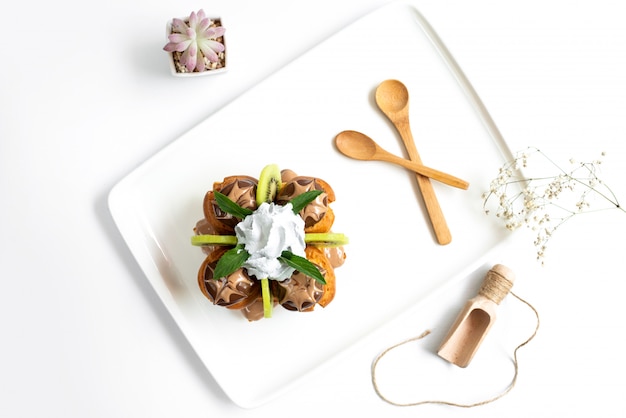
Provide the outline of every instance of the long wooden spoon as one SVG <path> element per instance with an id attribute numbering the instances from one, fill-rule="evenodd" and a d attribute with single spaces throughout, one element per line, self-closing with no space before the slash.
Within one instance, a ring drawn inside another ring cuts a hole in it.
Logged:
<path id="1" fill-rule="evenodd" d="M 457 188 L 468 189 L 469 183 L 461 179 L 440 171 L 405 159 L 395 155 L 387 151 L 381 147 L 372 139 L 366 135 L 356 131 L 348 130 L 340 133 L 336 136 L 335 141 L 337 147 L 340 152 L 347 156 L 358 160 L 369 161 L 383 161 L 396 164 L 420 174 Z"/>
<path id="2" fill-rule="evenodd" d="M 386 80 L 379 85 L 375 94 L 376 102 L 381 111 L 389 118 L 399 132 L 409 156 L 412 161 L 421 164 L 423 164 L 415 146 L 409 123 L 409 96 L 408 91 L 405 85 L 399 81 L 395 80 Z M 429 178 L 420 174 L 416 174 L 417 182 L 423 197 L 425 206 L 430 218 L 436 238 L 439 244 L 444 245 L 449 244 L 452 238 L 451 234 Z"/>

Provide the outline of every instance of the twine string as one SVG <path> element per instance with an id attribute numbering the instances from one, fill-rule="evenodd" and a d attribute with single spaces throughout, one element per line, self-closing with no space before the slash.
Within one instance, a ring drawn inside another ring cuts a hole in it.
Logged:
<path id="1" fill-rule="evenodd" d="M 415 402 L 401 403 L 393 401 L 384 395 L 380 389 L 376 377 L 376 369 L 379 362 L 383 357 L 396 348 L 413 341 L 420 340 L 429 335 L 431 331 L 427 330 L 415 337 L 410 338 L 394 345 L 386 349 L 379 354 L 372 363 L 371 372 L 371 377 L 373 386 L 376 393 L 382 400 L 390 404 L 403 407 L 414 406 L 429 404 L 437 404 L 463 408 L 471 408 L 488 404 L 494 402 L 509 393 L 514 387 L 517 381 L 519 370 L 518 359 L 517 354 L 518 350 L 528 344 L 537 334 L 540 324 L 539 312 L 528 302 L 511 291 L 510 294 L 526 305 L 532 310 L 536 317 L 536 326 L 530 337 L 516 347 L 513 352 L 514 375 L 508 386 L 497 395 L 491 398 L 478 402 L 465 404 L 442 400 L 424 400 Z M 509 287 L 505 294 L 509 292 Z"/>
<path id="2" fill-rule="evenodd" d="M 478 293 L 481 295 L 486 297 L 499 305 L 509 292 L 513 285 L 513 281 L 496 271 L 492 269 L 488 273 L 481 286 Z"/>

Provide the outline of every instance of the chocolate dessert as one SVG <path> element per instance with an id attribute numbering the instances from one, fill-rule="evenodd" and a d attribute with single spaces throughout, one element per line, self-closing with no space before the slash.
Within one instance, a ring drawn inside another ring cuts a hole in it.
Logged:
<path id="1" fill-rule="evenodd" d="M 198 272 L 198 283 L 201 291 L 213 304 L 233 310 L 240 310 L 249 321 L 270 317 L 273 307 L 280 306 L 289 311 L 310 312 L 318 305 L 325 307 L 333 300 L 335 293 L 335 269 L 343 264 L 346 257 L 343 246 L 347 241 L 345 235 L 331 232 L 335 217 L 330 205 L 335 199 L 334 191 L 328 183 L 316 177 L 300 176 L 290 170 L 280 171 L 274 164 L 264 167 L 259 179 L 244 175 L 229 176 L 220 182 L 215 182 L 212 189 L 206 193 L 203 203 L 204 217 L 196 223 L 191 244 L 201 246 L 206 257 Z"/>

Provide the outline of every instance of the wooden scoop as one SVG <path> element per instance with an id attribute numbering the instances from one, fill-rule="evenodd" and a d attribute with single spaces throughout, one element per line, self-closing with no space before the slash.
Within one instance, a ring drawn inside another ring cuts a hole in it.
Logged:
<path id="1" fill-rule="evenodd" d="M 372 139 L 366 135 L 356 131 L 347 130 L 340 133 L 336 136 L 335 141 L 337 147 L 340 152 L 349 157 L 359 160 L 370 161 L 374 160 L 388 162 L 396 164 L 427 177 L 458 188 L 465 189 L 469 188 L 469 183 L 451 175 L 402 158 L 391 153 L 382 148 Z"/>
<path id="2" fill-rule="evenodd" d="M 464 368 L 468 366 L 496 319 L 496 308 L 512 287 L 514 279 L 514 274 L 510 269 L 497 263 L 487 274 L 477 296 L 469 300 L 459 314 L 447 335 L 444 339 L 438 351 L 438 355 L 451 363 Z"/>

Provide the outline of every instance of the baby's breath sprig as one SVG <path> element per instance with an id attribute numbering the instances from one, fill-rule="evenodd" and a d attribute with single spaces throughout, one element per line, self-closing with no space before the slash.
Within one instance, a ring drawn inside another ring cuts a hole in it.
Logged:
<path id="1" fill-rule="evenodd" d="M 501 220 L 506 228 L 512 231 L 524 226 L 529 228 L 536 233 L 534 243 L 537 253 L 537 260 L 543 264 L 548 242 L 560 226 L 577 214 L 610 209 L 616 209 L 626 212 L 611 189 L 599 178 L 599 168 L 606 153 L 602 152 L 600 158 L 587 162 L 579 162 L 570 158 L 570 170 L 563 169 L 537 148 L 530 147 L 515 154 L 514 159 L 505 163 L 499 170 L 497 177 L 491 181 L 489 190 L 482 195 L 485 213 L 490 214 L 494 212 L 491 208 L 496 205 L 495 216 Z"/>

